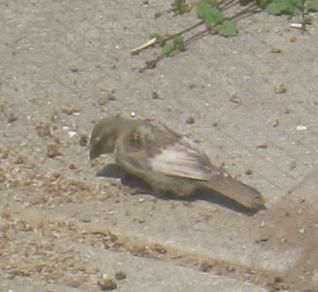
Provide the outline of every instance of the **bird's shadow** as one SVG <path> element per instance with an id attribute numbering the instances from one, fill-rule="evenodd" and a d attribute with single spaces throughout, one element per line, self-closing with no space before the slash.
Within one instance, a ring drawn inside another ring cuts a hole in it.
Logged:
<path id="1" fill-rule="evenodd" d="M 96 174 L 97 176 L 113 178 L 117 178 L 121 179 L 122 184 L 126 186 L 130 187 L 136 190 L 136 193 L 150 194 L 160 198 L 164 200 L 175 200 L 191 202 L 198 200 L 202 200 L 218 204 L 224 207 L 246 215 L 248 216 L 252 216 L 262 209 L 252 210 L 248 209 L 234 201 L 216 192 L 209 191 L 205 190 L 192 194 L 194 195 L 183 197 L 177 197 L 172 195 L 166 194 L 164 195 L 155 193 L 147 183 L 142 180 L 128 174 L 123 171 L 118 165 L 112 163 L 107 165 L 101 170 Z"/>

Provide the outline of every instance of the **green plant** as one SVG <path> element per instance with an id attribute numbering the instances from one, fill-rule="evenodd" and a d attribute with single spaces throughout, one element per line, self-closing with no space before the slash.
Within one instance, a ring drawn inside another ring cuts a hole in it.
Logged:
<path id="1" fill-rule="evenodd" d="M 297 14 L 301 14 L 302 20 L 302 27 L 305 31 L 307 24 L 311 24 L 311 20 L 308 13 L 318 11 L 318 0 L 200 0 L 191 4 L 186 3 L 186 0 L 174 0 L 172 3 L 172 8 L 162 13 L 157 13 L 155 17 L 159 17 L 164 13 L 173 11 L 176 16 L 191 11 L 194 7 L 200 21 L 174 34 L 170 34 L 166 37 L 158 33 L 151 34 L 151 40 L 145 44 L 133 50 L 132 53 L 137 54 L 141 51 L 150 47 L 156 46 L 160 46 L 162 50 L 161 54 L 152 60 L 146 62 L 146 66 L 140 71 L 155 67 L 157 63 L 165 57 L 168 57 L 180 52 L 184 51 L 191 42 L 208 34 L 213 35 L 219 35 L 225 37 L 233 37 L 239 34 L 236 24 L 238 20 L 259 12 L 264 11 L 274 15 L 278 15 L 287 14 L 293 16 Z M 187 34 L 202 26 L 204 28 L 188 37 Z"/>
<path id="2" fill-rule="evenodd" d="M 182 36 L 176 36 L 172 41 L 165 43 L 165 44 L 162 48 L 163 53 L 168 56 L 172 56 L 171 55 L 185 50 L 185 45 L 184 40 Z"/>
<path id="3" fill-rule="evenodd" d="M 302 0 L 274 0 L 266 7 L 266 11 L 274 15 L 279 15 L 283 14 L 294 15 L 302 13 L 306 15 L 310 12 L 314 12 L 318 10 L 318 1 L 316 0 L 308 0 L 310 1 Z"/>
<path id="4" fill-rule="evenodd" d="M 185 0 L 174 0 L 171 6 L 172 6 L 172 11 L 173 11 L 177 14 L 183 14 L 190 11 L 191 10 L 191 6 L 185 2 L 187 1 Z"/>

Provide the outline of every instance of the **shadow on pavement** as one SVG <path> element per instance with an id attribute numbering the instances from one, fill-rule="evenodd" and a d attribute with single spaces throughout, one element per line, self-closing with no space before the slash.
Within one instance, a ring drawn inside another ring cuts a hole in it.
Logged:
<path id="1" fill-rule="evenodd" d="M 262 209 L 256 210 L 251 210 L 224 196 L 216 192 L 212 192 L 204 190 L 201 192 L 194 193 L 193 195 L 185 197 L 179 197 L 167 194 L 164 195 L 155 193 L 148 184 L 141 180 L 133 176 L 126 174 L 120 167 L 115 164 L 110 164 L 106 166 L 96 174 L 97 176 L 115 178 L 120 178 L 123 185 L 130 187 L 134 190 L 133 193 L 138 194 L 136 193 L 148 194 L 153 195 L 161 199 L 166 200 L 172 200 L 185 201 L 190 202 L 198 200 L 202 200 L 206 201 L 223 206 L 224 207 L 246 215 L 248 216 L 252 216 Z"/>

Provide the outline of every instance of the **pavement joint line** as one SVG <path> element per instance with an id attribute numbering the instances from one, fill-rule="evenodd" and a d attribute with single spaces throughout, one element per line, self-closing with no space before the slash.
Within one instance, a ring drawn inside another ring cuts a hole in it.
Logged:
<path id="1" fill-rule="evenodd" d="M 105 249 L 121 253 L 128 252 L 133 255 L 142 258 L 150 258 L 165 262 L 169 262 L 181 266 L 200 271 L 204 270 L 203 265 L 212 268 L 207 271 L 216 274 L 227 270 L 231 267 L 235 270 L 236 277 L 241 278 L 245 275 L 259 274 L 263 281 L 270 279 L 275 275 L 283 275 L 284 272 L 275 271 L 248 266 L 240 263 L 217 259 L 210 255 L 202 253 L 196 253 L 190 249 L 182 249 L 167 245 L 167 244 L 153 241 L 139 235 L 131 234 L 126 234 L 113 228 L 105 228 L 95 223 L 83 223 L 77 222 L 71 218 L 63 218 L 63 216 L 53 216 L 42 211 L 28 210 L 24 208 L 16 208 L 9 211 L 10 216 L 16 223 L 20 221 L 24 223 L 29 224 L 32 229 L 40 229 L 43 224 L 56 224 L 59 226 L 70 227 L 66 230 L 78 232 L 75 237 L 69 236 L 73 240 L 80 239 L 89 240 L 84 236 L 94 235 L 103 237 L 102 241 L 105 245 Z M 67 231 L 61 228 L 62 234 L 67 235 Z M 0 215 L 7 214 L 8 211 L 3 210 Z M 53 237 L 58 237 L 59 235 L 52 233 Z M 105 243 L 108 239 L 109 245 Z M 39 215 L 42 218 L 39 220 Z"/>

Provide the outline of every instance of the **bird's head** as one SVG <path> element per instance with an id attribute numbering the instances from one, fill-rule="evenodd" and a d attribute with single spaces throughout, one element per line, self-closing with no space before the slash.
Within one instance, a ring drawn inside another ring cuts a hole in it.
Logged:
<path id="1" fill-rule="evenodd" d="M 99 121 L 94 128 L 91 134 L 90 143 L 90 160 L 96 159 L 99 155 L 113 152 L 118 135 L 121 125 L 121 117 L 108 117 L 110 118 L 105 118 Z"/>

